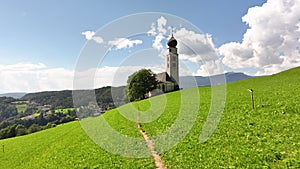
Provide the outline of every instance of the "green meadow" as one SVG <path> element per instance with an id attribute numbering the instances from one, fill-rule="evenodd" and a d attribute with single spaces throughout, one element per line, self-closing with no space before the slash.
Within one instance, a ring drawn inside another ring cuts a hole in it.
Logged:
<path id="1" fill-rule="evenodd" d="M 167 168 L 263 168 L 300 168 L 300 68 L 295 68 L 271 76 L 261 77 L 244 80 L 227 84 L 225 93 L 226 99 L 225 106 L 220 120 L 216 129 L 206 142 L 199 143 L 199 137 L 211 109 L 211 98 L 216 98 L 210 93 L 221 86 L 195 88 L 169 93 L 123 106 L 117 109 L 113 109 L 98 117 L 89 118 L 60 125 L 56 127 L 24 136 L 0 140 L 1 149 L 0 154 L 0 168 L 104 168 L 155 168 L 153 159 L 145 156 L 146 145 L 139 140 L 143 139 L 136 128 L 137 108 L 140 112 L 141 126 L 151 137 Z M 108 124 L 115 131 L 137 142 L 123 142 L 113 139 L 106 128 Z M 252 110 L 250 93 L 248 89 L 254 89 L 255 106 Z M 117 153 L 113 154 L 98 146 L 105 145 L 110 148 L 114 148 Z M 130 158 L 131 152 L 136 156 L 140 153 L 142 158 Z M 123 152 L 122 148 L 129 150 Z M 107 124 L 102 123 L 105 119 Z"/>

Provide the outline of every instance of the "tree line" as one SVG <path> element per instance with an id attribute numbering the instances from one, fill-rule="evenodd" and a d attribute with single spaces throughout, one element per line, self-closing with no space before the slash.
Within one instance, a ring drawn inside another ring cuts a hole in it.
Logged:
<path id="1" fill-rule="evenodd" d="M 0 139 L 3 139 L 33 133 L 38 131 L 50 128 L 57 126 L 56 125 L 68 122 L 73 121 L 77 118 L 75 110 L 68 110 L 67 113 L 60 112 L 56 112 L 52 111 L 52 112 L 47 114 L 43 113 L 40 113 L 37 117 L 30 119 L 23 119 L 18 116 L 14 118 L 8 119 L 5 120 L 0 123 Z"/>
<path id="2" fill-rule="evenodd" d="M 56 126 L 56 125 L 72 121 L 76 119 L 78 114 L 82 118 L 99 115 L 105 110 L 117 107 L 130 101 L 142 100 L 146 98 L 146 94 L 155 89 L 158 83 L 156 80 L 156 75 L 149 69 L 142 69 L 129 76 L 127 82 L 127 86 L 115 87 L 105 87 L 97 89 L 95 91 L 97 105 L 91 105 L 88 99 L 84 100 L 84 97 L 79 97 L 81 105 L 76 115 L 76 109 L 70 109 L 65 112 L 54 111 L 60 109 L 73 108 L 72 90 L 56 91 L 51 91 L 26 94 L 25 96 L 20 99 L 16 99 L 9 97 L 0 97 L 0 139 L 8 138 L 28 134 Z M 23 101 L 26 100 L 30 103 L 34 103 L 38 105 L 51 105 L 51 109 L 47 112 L 40 112 L 37 117 L 25 119 L 26 116 L 35 114 L 39 111 L 37 107 L 29 104 L 23 113 L 19 113 L 15 104 L 11 103 L 18 101 Z"/>

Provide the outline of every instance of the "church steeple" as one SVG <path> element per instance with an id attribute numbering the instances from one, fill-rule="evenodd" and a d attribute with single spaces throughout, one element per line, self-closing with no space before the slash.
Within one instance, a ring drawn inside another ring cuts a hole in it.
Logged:
<path id="1" fill-rule="evenodd" d="M 177 41 L 174 37 L 173 35 L 173 31 L 172 30 L 172 34 L 170 38 L 167 43 L 169 51 L 169 53 L 167 55 L 167 72 L 168 74 L 174 82 L 178 89 L 179 89 L 179 68 L 178 55 L 176 45 L 177 47 Z"/>
<path id="2" fill-rule="evenodd" d="M 167 45 L 168 43 L 169 48 L 170 47 L 176 48 L 177 44 L 177 40 L 174 38 L 173 33 L 170 39 L 169 38 Z"/>

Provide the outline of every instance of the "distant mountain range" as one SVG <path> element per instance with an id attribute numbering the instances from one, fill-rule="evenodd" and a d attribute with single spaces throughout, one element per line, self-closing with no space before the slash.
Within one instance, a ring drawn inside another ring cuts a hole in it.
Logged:
<path id="1" fill-rule="evenodd" d="M 12 97 L 17 99 L 22 97 L 28 93 L 18 92 L 16 93 L 8 93 L 0 94 L 0 97 Z"/>
<path id="2" fill-rule="evenodd" d="M 184 76 L 180 77 L 180 87 L 184 89 L 187 88 L 197 87 L 200 86 L 212 86 L 216 85 L 223 84 L 240 80 L 249 79 L 247 78 L 252 78 L 255 76 L 249 76 L 243 73 L 228 72 L 228 73 L 218 75 L 210 76 Z"/>
<path id="3" fill-rule="evenodd" d="M 250 78 L 252 78 L 255 76 L 249 76 L 243 73 L 228 72 L 228 73 L 218 75 L 210 76 L 184 76 L 180 77 L 180 87 L 184 89 L 187 88 L 189 88 L 201 86 L 208 86 L 222 84 L 235 81 L 242 80 Z M 23 96 L 27 97 L 33 94 L 34 96 L 36 95 L 40 95 L 41 92 L 29 94 L 21 92 L 17 92 L 19 93 L 8 93 L 0 94 L 0 97 L 5 97 L 3 96 L 17 98 L 22 98 Z M 42 92 L 43 93 L 53 94 L 59 92 L 57 91 L 55 92 Z M 71 91 L 68 91 L 68 95 L 71 95 Z M 61 90 L 59 93 L 63 93 Z"/>

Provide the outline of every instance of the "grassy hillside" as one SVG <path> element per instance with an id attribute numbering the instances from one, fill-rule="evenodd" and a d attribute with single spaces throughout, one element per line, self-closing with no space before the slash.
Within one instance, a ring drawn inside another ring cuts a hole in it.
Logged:
<path id="1" fill-rule="evenodd" d="M 28 135 L 4 140 L 1 140 L 1 145 L 4 145 L 5 150 L 3 154 L 1 149 L 0 168 L 6 169 L 11 168 L 18 168 L 22 169 L 25 168 L 29 169 L 38 168 L 122 168 L 120 167 L 129 168 L 140 168 L 143 166 L 153 166 L 153 162 L 152 159 L 133 159 L 121 157 L 107 152 L 100 148 L 86 136 L 79 123 L 77 122 L 73 122 L 65 124 L 53 128 Z"/>
<path id="2" fill-rule="evenodd" d="M 201 108 L 196 124 L 193 129 L 186 138 L 171 150 L 162 155 L 167 166 L 172 166 L 172 168 L 188 168 L 187 166 L 194 168 L 201 165 L 201 168 L 262 168 L 263 166 L 267 168 L 287 168 L 289 167 L 300 168 L 300 135 L 299 131 L 300 127 L 300 76 L 300 68 L 297 68 L 267 77 L 255 78 L 228 84 L 227 89 L 226 107 L 219 125 L 212 137 L 204 144 L 197 143 L 203 122 L 206 118 L 200 113 L 208 111 Z M 255 105 L 255 110 L 251 109 L 250 93 L 246 90 L 250 88 L 254 89 Z M 204 99 L 209 88 L 200 88 L 201 97 Z M 153 127 L 147 124 L 148 130 Z M 205 98 L 201 103 L 205 106 Z"/>
<path id="3" fill-rule="evenodd" d="M 153 139 L 158 150 L 169 142 L 167 137 L 163 142 L 160 137 L 154 137 L 170 130 L 174 132 L 180 131 L 184 132 L 184 129 L 178 128 L 172 129 L 173 125 L 179 115 L 179 110 L 188 115 L 180 120 L 193 124 L 191 130 L 181 141 L 168 151 L 160 155 L 168 168 L 300 168 L 300 162 L 300 76 L 300 68 L 295 68 L 272 76 L 249 79 L 228 84 L 226 92 L 226 105 L 218 127 L 208 141 L 202 144 L 198 142 L 200 133 L 209 111 L 211 100 L 211 87 L 202 87 L 198 89 L 190 89 L 179 92 L 169 93 L 133 104 L 141 109 L 142 127 Z M 0 153 L 0 168 L 144 168 L 155 168 L 153 160 L 149 158 L 134 159 L 114 155 L 100 148 L 86 135 L 80 124 L 90 134 L 96 136 L 101 131 L 103 135 L 107 132 L 103 130 L 105 126 L 98 123 L 105 119 L 118 132 L 134 138 L 141 138 L 135 127 L 136 123 L 134 121 L 136 113 L 130 104 L 108 112 L 101 117 L 87 119 L 80 122 L 73 122 L 58 126 L 54 128 L 28 135 L 4 140 L 0 140 L 0 145 L 4 145 L 5 151 Z M 255 109 L 252 111 L 250 95 L 247 89 L 254 89 Z M 199 110 L 192 108 L 198 106 L 194 94 L 200 92 L 200 103 Z M 96 141 L 105 139 L 113 145 L 114 140 L 97 136 Z M 180 99 L 190 95 L 190 100 Z M 117 149 L 122 149 L 122 146 L 115 145 Z M 136 146 L 132 143 L 126 147 Z M 197 111 L 196 118 L 192 115 Z M 163 108 L 166 100 L 166 109 Z M 171 138 L 176 140 L 181 138 Z"/>

